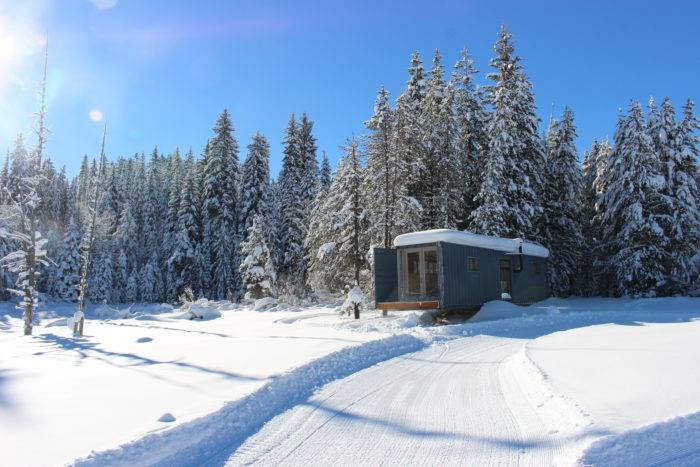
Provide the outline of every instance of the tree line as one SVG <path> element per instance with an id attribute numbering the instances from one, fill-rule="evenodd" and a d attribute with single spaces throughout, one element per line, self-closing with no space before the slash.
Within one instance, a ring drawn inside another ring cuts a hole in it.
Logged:
<path id="1" fill-rule="evenodd" d="M 389 246 L 396 235 L 422 229 L 453 228 L 506 237 L 520 237 L 542 243 L 551 250 L 548 281 L 554 295 L 666 295 L 690 292 L 698 277 L 694 262 L 700 240 L 697 179 L 698 125 L 691 99 L 678 118 L 670 101 L 665 98 L 659 108 L 651 99 L 646 115 L 638 102 L 619 116 L 613 142 L 595 141 L 579 164 L 573 112 L 567 108 L 541 132 L 532 87 L 508 30 L 500 29 L 487 86 L 477 86 L 475 65 L 466 48 L 447 77 L 438 50 L 427 72 L 417 52 L 411 57 L 408 82 L 393 102 L 385 88 L 379 90 L 363 136 L 348 140 L 334 174 L 324 153 L 319 164 L 312 120 L 305 114 L 291 116 L 285 130 L 282 170 L 276 180 L 270 177 L 268 140 L 257 132 L 242 155 L 229 112 L 220 114 L 202 154 L 158 151 L 108 160 L 104 150 L 92 160 L 85 155 L 78 175 L 71 179 L 44 155 L 44 111 L 36 144 L 31 150 L 20 135 L 0 172 L 0 200 L 7 213 L 22 203 L 37 225 L 18 230 L 19 215 L 3 215 L 0 253 L 10 267 L 27 243 L 12 232 L 41 233 L 40 243 L 33 242 L 42 259 L 31 267 L 36 273 L 35 291 L 63 300 L 76 302 L 82 293 L 93 303 L 175 301 L 184 296 L 232 300 L 282 295 L 302 297 L 315 290 L 344 291 L 356 284 L 371 289 L 372 247 Z M 26 266 L 4 268 L 0 278 L 0 293 L 6 300 L 14 286 L 26 279 Z"/>

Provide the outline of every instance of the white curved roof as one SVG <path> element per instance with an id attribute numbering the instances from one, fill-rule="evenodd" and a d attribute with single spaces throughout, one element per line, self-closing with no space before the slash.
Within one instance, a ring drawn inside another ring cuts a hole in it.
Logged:
<path id="1" fill-rule="evenodd" d="M 440 242 L 452 243 L 506 252 L 507 253 L 519 253 L 522 246 L 522 253 L 526 255 L 535 256 L 546 258 L 549 256 L 549 250 L 543 246 L 533 242 L 526 241 L 520 238 L 512 239 L 484 235 L 463 231 L 444 229 L 436 229 L 423 231 L 408 233 L 397 236 L 394 240 L 394 246 L 407 246 L 425 244 Z"/>

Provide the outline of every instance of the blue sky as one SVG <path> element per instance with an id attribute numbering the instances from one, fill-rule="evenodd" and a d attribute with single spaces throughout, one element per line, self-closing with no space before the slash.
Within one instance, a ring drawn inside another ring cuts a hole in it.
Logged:
<path id="1" fill-rule="evenodd" d="M 440 48 L 448 72 L 465 45 L 472 51 L 484 82 L 498 28 L 505 23 L 514 35 L 517 50 L 532 81 L 540 115 L 544 122 L 567 105 L 573 108 L 579 131 L 578 149 L 585 149 L 594 137 L 612 136 L 618 109 L 635 100 L 669 96 L 679 110 L 687 97 L 698 98 L 700 84 L 700 2 L 694 1 L 408 1 L 282 1 L 0 0 L 0 149 L 9 147 L 16 133 L 30 130 L 44 38 L 49 37 L 49 123 L 52 132 L 47 150 L 57 164 L 75 175 L 83 155 L 97 153 L 103 122 L 108 124 L 108 153 L 111 158 L 143 151 L 149 153 L 156 144 L 164 152 L 191 147 L 198 154 L 210 135 L 215 119 L 225 106 L 231 111 L 243 157 L 252 134 L 259 129 L 270 139 L 272 173 L 280 170 L 283 130 L 291 112 L 307 112 L 314 121 L 318 144 L 334 162 L 346 137 L 363 133 L 362 122 L 370 116 L 378 87 L 385 84 L 394 98 L 405 83 L 411 52 L 419 50 L 428 69 L 434 48 Z"/>

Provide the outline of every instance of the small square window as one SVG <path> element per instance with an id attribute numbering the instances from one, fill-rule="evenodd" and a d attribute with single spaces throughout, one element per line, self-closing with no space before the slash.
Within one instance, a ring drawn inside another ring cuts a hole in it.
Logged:
<path id="1" fill-rule="evenodd" d="M 478 271 L 479 269 L 479 262 L 478 258 L 473 257 L 469 257 L 468 260 L 468 271 Z"/>

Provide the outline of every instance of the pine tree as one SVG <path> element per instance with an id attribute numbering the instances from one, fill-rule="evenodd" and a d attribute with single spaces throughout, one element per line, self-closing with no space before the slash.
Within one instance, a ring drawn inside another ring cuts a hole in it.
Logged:
<path id="1" fill-rule="evenodd" d="M 407 173 L 408 189 L 408 195 L 418 200 L 420 196 L 421 189 L 420 178 L 424 170 L 422 153 L 423 147 L 421 139 L 421 104 L 426 94 L 426 85 L 423 66 L 418 52 L 413 53 L 409 69 L 409 80 L 405 89 L 399 96 L 396 103 L 395 118 L 396 132 L 394 145 L 395 151 L 403 157 Z"/>
<path id="2" fill-rule="evenodd" d="M 80 278 L 80 244 L 82 236 L 79 226 L 75 217 L 71 217 L 70 224 L 64 236 L 61 253 L 56 262 L 54 292 L 56 297 L 69 302 L 76 302 L 78 299 L 78 289 Z"/>
<path id="3" fill-rule="evenodd" d="M 696 131 L 700 126 L 694 112 L 694 103 L 689 98 L 684 107 L 682 121 L 675 125 L 672 107 L 669 100 L 665 99 L 662 108 L 662 113 L 665 131 L 670 150 L 662 154 L 661 162 L 665 169 L 668 192 L 672 205 L 673 228 L 670 233 L 670 248 L 672 259 L 669 275 L 669 293 L 687 293 L 690 287 L 690 282 L 698 275 L 692 260 L 700 247 L 700 218 L 699 197 L 700 193 L 695 177 L 698 171 L 697 158 L 700 154 L 699 144 L 700 140 L 696 135 Z"/>
<path id="4" fill-rule="evenodd" d="M 419 204 L 407 194 L 405 161 L 393 146 L 394 129 L 393 114 L 389 104 L 389 93 L 382 87 L 379 91 L 374 108 L 374 114 L 364 125 L 371 130 L 367 146 L 367 162 L 365 173 L 364 190 L 366 194 L 368 215 L 370 220 L 369 235 L 373 244 L 388 248 L 396 235 L 418 229 L 420 217 Z"/>
<path id="5" fill-rule="evenodd" d="M 187 287 L 196 293 L 200 292 L 202 286 L 201 282 L 199 250 L 200 240 L 197 203 L 196 196 L 196 170 L 191 153 L 187 157 L 185 177 L 180 196 L 180 205 L 178 211 L 178 222 L 174 250 L 168 261 L 169 267 L 172 272 L 176 297 L 180 296 Z"/>
<path id="6" fill-rule="evenodd" d="M 288 291 L 296 295 L 302 295 L 306 284 L 307 272 L 305 245 L 308 219 L 312 206 L 313 198 L 309 200 L 307 196 L 313 193 L 308 187 L 309 179 L 308 172 L 311 158 L 309 152 L 315 145 L 310 139 L 310 128 L 307 120 L 305 137 L 300 136 L 302 132 L 301 124 L 297 125 L 293 113 L 286 130 L 283 164 L 279 179 L 280 187 L 279 211 L 280 217 L 278 249 L 279 258 L 277 262 L 281 280 Z M 302 141 L 304 141 L 306 155 L 302 155 Z"/>
<path id="7" fill-rule="evenodd" d="M 456 228 L 461 190 L 459 186 L 461 176 L 458 162 L 453 145 L 455 134 L 453 114 L 453 89 L 444 83 L 440 52 L 436 49 L 425 96 L 421 102 L 420 113 L 422 172 L 420 179 L 419 200 L 423 208 L 422 225 L 424 229 L 441 228 Z"/>
<path id="8" fill-rule="evenodd" d="M 475 199 L 481 185 L 482 173 L 482 166 L 488 146 L 488 141 L 486 130 L 488 115 L 484 107 L 473 77 L 477 73 L 470 55 L 466 48 L 461 51 L 460 60 L 455 64 L 450 83 L 453 93 L 453 113 L 456 127 L 455 146 L 455 151 L 459 167 L 458 172 L 460 176 L 461 203 L 457 215 L 459 228 L 467 229 L 470 214 L 476 208 Z"/>
<path id="9" fill-rule="evenodd" d="M 330 186 L 332 181 L 331 175 L 331 169 L 329 161 L 327 155 L 325 151 L 323 151 L 322 162 L 320 170 L 319 179 L 319 183 L 321 188 L 327 190 L 331 187 Z"/>
<path id="10" fill-rule="evenodd" d="M 251 143 L 248 147 L 248 154 L 243 165 L 242 174 L 241 215 L 241 232 L 246 236 L 253 223 L 253 219 L 260 214 L 265 214 L 268 208 L 266 205 L 269 187 L 269 145 L 266 138 L 258 132 L 253 137 Z"/>
<path id="11" fill-rule="evenodd" d="M 362 284 L 367 265 L 365 255 L 369 248 L 368 221 L 366 202 L 363 191 L 363 173 L 356 141 L 351 141 L 348 146 L 346 155 L 339 161 L 338 168 L 328 195 L 324 203 L 322 216 L 327 220 L 317 233 L 321 235 L 318 242 L 322 246 L 315 252 L 311 251 L 310 281 L 317 288 L 323 288 L 333 291 L 341 291 L 346 287 Z"/>
<path id="12" fill-rule="evenodd" d="M 228 113 L 226 109 L 218 119 L 214 130 L 215 135 L 209 142 L 203 176 L 203 194 L 202 201 L 205 250 L 209 256 L 211 286 L 210 297 L 218 299 L 234 299 L 237 294 L 237 247 L 238 243 L 237 230 L 239 207 L 237 193 L 238 175 L 238 145 L 232 134 L 233 127 Z"/>
<path id="13" fill-rule="evenodd" d="M 271 261 L 269 248 L 268 248 L 263 229 L 264 218 L 262 214 L 258 213 L 254 217 L 246 239 L 241 245 L 241 256 L 244 258 L 240 266 L 240 271 L 246 299 L 259 299 L 265 297 L 269 297 L 274 295 L 274 287 L 276 276 Z"/>
<path id="14" fill-rule="evenodd" d="M 612 293 L 616 295 L 653 296 L 663 290 L 665 283 L 665 266 L 668 262 L 666 250 L 668 240 L 659 222 L 665 210 L 664 199 L 660 192 L 663 187 L 663 179 L 643 117 L 641 106 L 637 103 L 633 103 L 626 119 L 619 123 L 615 137 L 615 147 L 610 157 L 606 181 L 607 187 L 604 197 L 605 210 L 603 220 L 603 246 L 609 255 L 605 266 L 612 280 Z"/>
<path id="15" fill-rule="evenodd" d="M 550 250 L 548 273 L 548 283 L 553 294 L 557 296 L 569 296 L 577 290 L 580 265 L 584 241 L 581 229 L 581 174 L 578 166 L 576 148 L 574 144 L 576 134 L 571 109 L 565 108 L 561 123 L 553 119 L 547 132 L 547 180 L 544 190 L 545 207 L 544 211 L 543 234 L 545 244 Z"/>
<path id="16" fill-rule="evenodd" d="M 471 226 L 475 231 L 485 234 L 509 237 L 538 238 L 538 220 L 541 210 L 535 190 L 539 176 L 542 155 L 539 149 L 540 142 L 536 132 L 536 118 L 534 114 L 534 104 L 528 82 L 519 63 L 520 59 L 515 55 L 511 35 L 503 27 L 495 47 L 497 55 L 490 63 L 497 71 L 488 76 L 496 83 L 489 89 L 489 100 L 494 109 L 488 124 L 489 147 L 484 166 L 483 181 L 476 199 L 477 207 L 471 216 Z"/>

